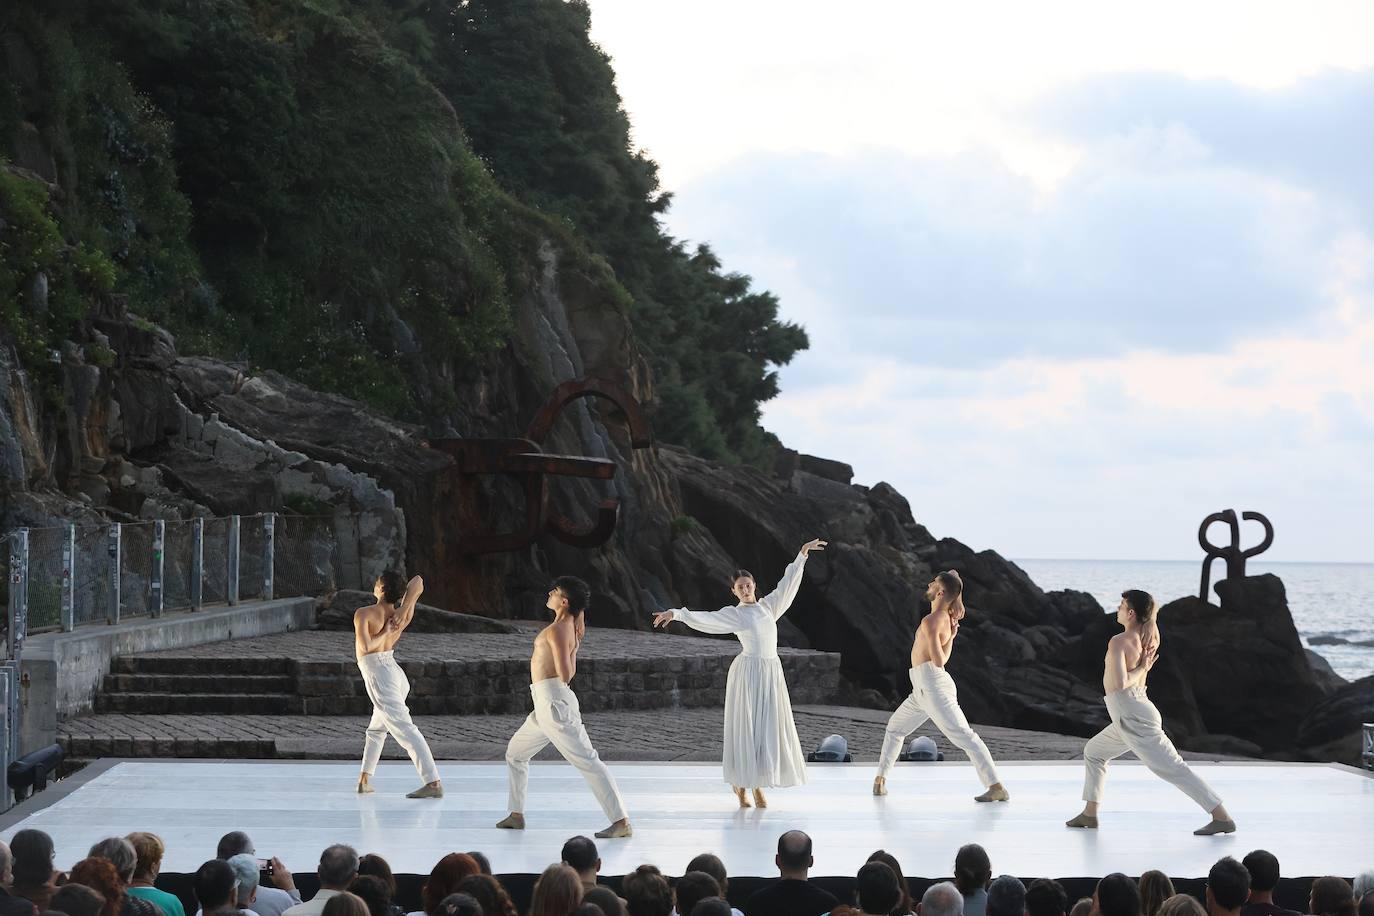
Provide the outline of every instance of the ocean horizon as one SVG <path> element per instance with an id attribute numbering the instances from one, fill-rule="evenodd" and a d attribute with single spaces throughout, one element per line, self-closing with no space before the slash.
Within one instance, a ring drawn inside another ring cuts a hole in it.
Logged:
<path id="1" fill-rule="evenodd" d="M 1374 616 L 1368 612 L 1374 601 L 1374 563 L 1279 561 L 1252 559 L 1247 563 L 1247 575 L 1273 573 L 1283 581 L 1293 619 L 1304 645 L 1327 660 L 1338 674 L 1351 681 L 1374 674 Z M 1125 588 L 1141 588 L 1153 594 L 1161 604 L 1199 592 L 1202 560 L 1078 560 L 1016 558 L 1012 560 L 1044 590 L 1073 589 L 1090 593 L 1106 610 L 1116 606 Z M 1215 562 L 1212 572 L 1212 585 L 1225 576 L 1225 563 Z M 1208 598 L 1216 602 L 1215 591 Z"/>

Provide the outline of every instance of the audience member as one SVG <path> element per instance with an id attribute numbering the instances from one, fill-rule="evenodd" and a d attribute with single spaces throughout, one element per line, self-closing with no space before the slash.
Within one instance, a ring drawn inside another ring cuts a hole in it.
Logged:
<path id="1" fill-rule="evenodd" d="M 622 880 L 622 893 L 626 901 L 629 916 L 671 916 L 673 909 L 673 895 L 670 885 L 655 865 L 641 865 L 632 873 L 626 875 Z"/>
<path id="2" fill-rule="evenodd" d="M 55 890 L 51 897 L 52 910 L 44 911 L 48 913 L 56 911 L 66 916 L 100 916 L 104 909 L 106 902 L 104 896 L 97 891 L 82 884 L 69 883 Z"/>
<path id="3" fill-rule="evenodd" d="M 57 887 L 57 874 L 53 868 L 54 848 L 51 837 L 43 831 L 34 829 L 25 829 L 17 832 L 11 839 L 9 844 L 12 860 L 11 868 L 13 876 L 10 892 L 16 897 L 27 899 L 40 911 L 48 909 L 51 898 Z"/>
<path id="4" fill-rule="evenodd" d="M 857 874 L 856 891 L 856 904 L 864 916 L 889 916 L 900 902 L 902 897 L 898 879 L 892 868 L 880 861 L 869 861 L 862 866 Z"/>
<path id="5" fill-rule="evenodd" d="M 544 870 L 535 884 L 528 916 L 568 916 L 581 902 L 583 895 L 583 886 L 578 873 L 570 867 L 561 863 L 550 866 Z M 630 876 L 626 876 L 627 882 Z"/>
<path id="6" fill-rule="evenodd" d="M 282 916 L 286 910 L 302 903 L 302 897 L 295 885 L 292 872 L 276 857 L 259 859 L 265 863 L 271 885 L 259 885 L 253 910 L 260 916 Z M 253 842 L 247 834 L 241 831 L 234 831 L 222 836 L 217 847 L 216 857 L 226 861 L 233 856 L 242 854 L 257 855 Z"/>
<path id="7" fill-rule="evenodd" d="M 918 916 L 960 916 L 963 912 L 964 900 L 956 885 L 951 882 L 940 882 L 927 888 L 917 909 Z"/>
<path id="8" fill-rule="evenodd" d="M 360 874 L 349 884 L 348 891 L 361 899 L 367 908 L 369 916 L 396 916 L 391 902 L 391 898 L 384 880 L 374 875 L 366 875 Z"/>
<path id="9" fill-rule="evenodd" d="M 480 874 L 490 876 L 492 875 L 492 868 L 489 858 L 483 853 L 479 851 L 469 851 L 466 854 L 472 857 L 478 864 Z"/>
<path id="10" fill-rule="evenodd" d="M 361 898 L 345 890 L 340 890 L 325 901 L 320 916 L 369 916 L 367 906 Z"/>
<path id="11" fill-rule="evenodd" d="M 137 857 L 131 842 L 121 837 L 111 837 L 100 841 L 93 845 L 88 853 L 89 857 L 102 858 L 110 862 L 115 868 L 119 882 L 120 913 L 124 916 L 164 916 L 163 911 L 155 904 L 148 900 L 128 895 L 128 890 L 137 866 Z M 102 894 L 107 892 L 101 888 Z"/>
<path id="12" fill-rule="evenodd" d="M 34 916 L 38 912 L 32 901 L 25 898 L 11 895 L 8 888 L 13 883 L 12 864 L 12 857 L 9 847 L 4 843 L 0 841 L 0 916 Z"/>
<path id="13" fill-rule="evenodd" d="M 225 861 L 235 873 L 236 885 L 236 899 L 239 910 L 249 916 L 260 916 L 254 909 L 260 878 L 260 870 L 257 858 L 249 854 L 239 854 Z"/>
<path id="14" fill-rule="evenodd" d="M 193 891 L 202 913 L 206 916 L 238 916 L 237 897 L 237 879 L 234 871 L 227 861 L 220 859 L 214 859 L 203 864 L 197 871 L 193 879 Z"/>
<path id="15" fill-rule="evenodd" d="M 457 891 L 471 895 L 478 901 L 482 908 L 484 916 L 518 916 L 516 908 L 508 893 L 498 880 L 488 874 L 479 874 L 466 877 L 458 884 Z M 616 914 L 607 914 L 607 916 L 616 916 Z"/>
<path id="16" fill-rule="evenodd" d="M 977 844 L 967 844 L 958 850 L 954 865 L 954 884 L 963 897 L 963 916 L 984 916 L 986 906 L 987 894 L 986 890 L 991 880 L 991 866 L 989 857 L 985 849 Z"/>
<path id="17" fill-rule="evenodd" d="M 1099 881 L 1094 894 L 1093 916 L 1141 916 L 1141 901 L 1138 887 L 1135 881 L 1122 873 L 1113 873 L 1106 876 Z"/>
<path id="18" fill-rule="evenodd" d="M 720 898 L 728 902 L 728 875 L 723 861 L 717 856 L 711 853 L 703 853 L 692 859 L 687 866 L 687 871 L 700 871 L 710 875 L 716 880 L 720 888 Z M 731 907 L 731 916 L 743 916 L 740 910 Z M 679 914 L 679 916 L 690 916 L 690 914 Z"/>
<path id="19" fill-rule="evenodd" d="M 1026 909 L 1028 916 L 1067 916 L 1068 900 L 1066 891 L 1060 883 L 1054 879 L 1042 878 L 1032 882 L 1026 893 Z"/>
<path id="20" fill-rule="evenodd" d="M 1374 889 L 1374 870 L 1367 870 L 1356 876 L 1352 884 L 1352 889 L 1356 899 L 1357 903 L 1361 903 L 1365 897 L 1369 895 Z"/>
<path id="21" fill-rule="evenodd" d="M 1206 906 L 1210 916 L 1238 916 L 1249 895 L 1251 878 L 1244 865 L 1228 856 L 1217 861 L 1209 871 L 1206 892 Z"/>
<path id="22" fill-rule="evenodd" d="M 1159 907 L 1167 899 L 1175 895 L 1175 890 L 1170 878 L 1161 871 L 1155 870 L 1143 872 L 1138 881 L 1143 916 L 1156 916 Z"/>
<path id="23" fill-rule="evenodd" d="M 136 855 L 136 867 L 127 891 L 128 895 L 151 901 L 160 907 L 167 916 L 185 916 L 183 905 L 178 897 L 156 888 L 155 883 L 160 872 L 161 864 L 165 851 L 165 844 L 156 834 L 145 832 L 129 833 L 125 838 L 131 845 Z"/>
<path id="24" fill-rule="evenodd" d="M 405 911 L 395 902 L 398 886 L 390 865 L 382 856 L 370 853 L 359 857 L 358 877 L 350 884 L 350 891 L 360 896 L 371 910 L 374 901 L 378 896 L 378 890 L 370 883 L 363 886 L 363 894 L 354 888 L 362 878 L 376 879 L 380 883 L 385 895 L 385 916 L 405 916 Z"/>
<path id="25" fill-rule="evenodd" d="M 897 877 L 901 896 L 899 903 L 891 910 L 891 916 L 913 916 L 913 903 L 908 884 L 904 876 L 903 870 L 895 857 L 884 850 L 880 849 L 871 854 L 868 860 L 869 862 L 878 861 L 888 865 Z"/>
<path id="26" fill-rule="evenodd" d="M 442 916 L 483 916 L 483 910 L 479 902 L 469 894 L 461 893 L 453 893 L 444 898 L 439 905 L 439 910 Z"/>
<path id="27" fill-rule="evenodd" d="M 161 916 L 161 910 L 149 901 L 129 897 L 126 892 L 126 885 L 119 872 L 117 866 L 104 856 L 94 855 L 80 861 L 73 867 L 69 880 L 92 888 L 102 894 L 106 900 L 103 916 Z"/>
<path id="28" fill-rule="evenodd" d="M 594 841 L 586 836 L 578 835 L 566 841 L 561 850 L 561 861 L 577 872 L 585 890 L 597 885 L 597 876 L 602 864 Z"/>
<path id="29" fill-rule="evenodd" d="M 1262 849 L 1250 852 L 1241 861 L 1250 876 L 1250 888 L 1247 902 L 1242 907 L 1240 916 L 1298 916 L 1295 911 L 1287 910 L 1276 905 L 1273 900 L 1273 893 L 1280 880 L 1280 868 L 1278 860 L 1272 853 Z"/>
<path id="30" fill-rule="evenodd" d="M 696 903 L 703 899 L 720 896 L 722 892 L 718 883 L 710 874 L 698 871 L 687 871 L 676 883 L 673 889 L 674 906 L 672 911 L 680 916 L 685 913 L 690 914 Z"/>
<path id="31" fill-rule="evenodd" d="M 421 896 L 423 912 L 427 916 L 440 916 L 439 906 L 443 899 L 456 891 L 459 883 L 466 878 L 480 873 L 480 867 L 474 859 L 465 853 L 450 853 L 442 858 L 434 867 L 422 890 Z"/>
<path id="32" fill-rule="evenodd" d="M 697 903 L 691 914 L 682 914 L 682 916 L 729 916 L 737 911 L 732 910 L 728 902 L 722 898 L 708 898 Z"/>
<path id="33" fill-rule="evenodd" d="M 626 902 L 608 887 L 599 885 L 584 892 L 583 901 L 594 904 L 600 908 L 606 916 L 627 916 Z M 515 916 L 514 909 L 509 916 Z"/>
<path id="34" fill-rule="evenodd" d="M 1095 906 L 1094 897 L 1085 897 L 1077 900 L 1070 911 L 1069 916 L 1091 916 Z"/>
<path id="35" fill-rule="evenodd" d="M 1357 916 L 1374 916 L 1374 891 L 1366 893 L 1360 900 L 1357 906 Z"/>
<path id="36" fill-rule="evenodd" d="M 605 916 L 604 912 L 599 906 L 585 902 L 585 897 L 584 902 L 578 905 L 569 916 Z"/>
<path id="37" fill-rule="evenodd" d="M 1026 888 L 1018 878 L 1008 875 L 1002 875 L 992 882 L 988 889 L 986 908 L 986 916 L 1026 916 Z"/>
<path id="38" fill-rule="evenodd" d="M 811 838 L 803 831 L 793 830 L 780 835 L 775 862 L 780 872 L 780 879 L 750 896 L 744 907 L 747 916 L 821 916 L 838 906 L 839 902 L 834 896 L 808 881 L 809 870 L 814 863 Z"/>
<path id="39" fill-rule="evenodd" d="M 1207 916 L 1207 911 L 1191 894 L 1176 894 L 1165 900 L 1160 906 L 1156 916 Z"/>
<path id="40" fill-rule="evenodd" d="M 1315 916 L 1357 916 L 1358 909 L 1355 903 L 1352 886 L 1342 878 L 1331 876 L 1319 878 L 1313 882 L 1309 902 L 1309 912 Z"/>
<path id="41" fill-rule="evenodd" d="M 322 852 L 317 872 L 321 887 L 312 899 L 287 909 L 282 916 L 322 916 L 325 905 L 331 897 L 347 892 L 348 886 L 357 875 L 360 858 L 352 846 L 337 844 L 328 847 Z M 357 904 L 365 910 L 366 906 L 360 899 Z"/>

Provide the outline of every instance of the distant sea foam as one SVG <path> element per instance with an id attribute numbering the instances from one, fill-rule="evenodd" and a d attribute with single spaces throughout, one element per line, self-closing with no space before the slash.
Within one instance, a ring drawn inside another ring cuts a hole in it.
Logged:
<path id="1" fill-rule="evenodd" d="M 1252 561 L 1247 564 L 1247 574 L 1275 573 L 1284 583 L 1292 616 L 1304 643 L 1328 660 L 1336 672 L 1350 681 L 1374 674 L 1374 564 L 1289 563 Z M 1197 592 L 1202 561 L 1022 560 L 1015 561 L 1043 590 L 1074 589 L 1092 594 L 1107 610 L 1119 604 L 1121 590 L 1136 587 L 1152 592 L 1161 604 Z M 1213 567 L 1213 582 L 1225 575 L 1224 563 L 1218 561 Z M 1333 639 L 1344 642 L 1320 644 Z"/>

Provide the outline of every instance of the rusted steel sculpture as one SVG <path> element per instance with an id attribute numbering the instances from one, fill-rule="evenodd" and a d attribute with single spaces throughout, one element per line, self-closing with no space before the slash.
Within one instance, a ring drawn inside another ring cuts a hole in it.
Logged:
<path id="1" fill-rule="evenodd" d="M 616 382 L 596 377 L 571 380 L 559 385 L 530 422 L 523 438 L 497 439 L 442 438 L 429 440 L 429 445 L 454 457 L 460 518 L 474 520 L 479 475 L 500 474 L 513 478 L 523 489 L 525 508 L 524 525 L 509 532 L 461 531 L 454 546 L 458 553 L 472 555 L 521 550 L 545 531 L 567 545 L 592 548 L 605 543 L 613 533 L 618 518 L 619 500 L 609 497 L 598 504 L 595 522 L 583 529 L 549 506 L 548 477 L 576 477 L 611 480 L 617 465 L 609 459 L 544 453 L 541 445 L 564 407 L 580 398 L 594 396 L 608 400 L 624 414 L 633 448 L 646 448 L 651 442 L 649 426 L 638 400 Z"/>
<path id="2" fill-rule="evenodd" d="M 1223 559 L 1226 563 L 1226 580 L 1240 580 L 1246 576 L 1246 560 L 1265 551 L 1271 546 L 1274 534 L 1272 524 L 1262 513 L 1247 510 L 1240 515 L 1245 521 L 1259 521 L 1265 530 L 1264 539 L 1258 545 L 1245 549 L 1240 548 L 1240 524 L 1236 511 L 1230 509 L 1213 513 L 1203 520 L 1198 533 L 1199 543 L 1205 553 L 1201 575 L 1200 600 L 1208 601 L 1211 568 L 1214 560 Z M 1207 536 L 1209 528 L 1217 522 L 1224 522 L 1229 526 L 1231 538 L 1229 546 L 1221 546 L 1211 543 Z"/>

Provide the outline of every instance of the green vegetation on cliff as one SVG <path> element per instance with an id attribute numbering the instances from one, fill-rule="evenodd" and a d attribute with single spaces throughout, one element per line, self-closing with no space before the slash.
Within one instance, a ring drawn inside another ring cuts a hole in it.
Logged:
<path id="1" fill-rule="evenodd" d="M 685 250 L 657 222 L 670 198 L 659 190 L 655 164 L 634 150 L 608 58 L 588 39 L 589 11 L 581 0 L 110 0 L 21 2 L 0 13 L 0 53 L 9 78 L 0 90 L 0 152 L 31 171 L 8 171 L 0 185 L 0 217 L 32 228 L 26 242 L 4 229 L 4 324 L 36 359 L 84 317 L 73 304 L 110 291 L 126 297 L 132 310 L 170 326 L 184 349 L 244 359 L 403 415 L 420 416 L 444 405 L 419 402 L 402 369 L 403 325 L 417 330 L 421 348 L 462 367 L 501 347 L 510 335 L 509 305 L 532 281 L 538 238 L 550 236 L 594 275 L 601 257 L 615 273 L 601 282 L 606 299 L 628 304 L 635 332 L 655 369 L 658 436 L 712 457 L 764 460 L 771 440 L 757 425 L 759 404 L 778 392 L 774 369 L 807 344 L 802 329 L 778 320 L 776 298 L 751 289 L 749 277 L 725 272 L 709 249 Z M 57 306 L 38 316 L 25 297 L 36 270 L 48 277 Z M 51 201 L 33 171 L 59 189 Z"/>

